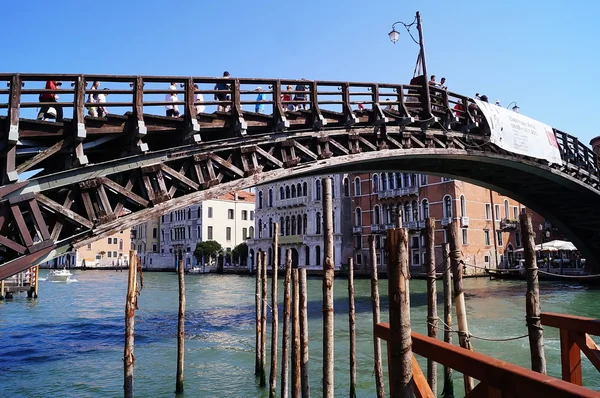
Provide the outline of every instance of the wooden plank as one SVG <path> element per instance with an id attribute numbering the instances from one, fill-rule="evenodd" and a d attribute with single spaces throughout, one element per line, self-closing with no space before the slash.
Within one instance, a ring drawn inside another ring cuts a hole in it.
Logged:
<path id="1" fill-rule="evenodd" d="M 126 184 L 124 188 L 125 191 L 134 195 L 132 189 L 136 181 L 139 176 L 139 171 L 135 169 L 130 175 Z M 119 217 L 124 207 L 124 203 L 120 200 L 115 207 L 114 213 Z M 136 196 L 140 198 L 147 203 L 149 202 L 137 195 Z M 145 204 L 144 207 L 148 207 L 148 204 Z M 113 180 L 108 180 L 111 182 Z"/>
<path id="2" fill-rule="evenodd" d="M 575 342 L 598 371 L 600 371 L 600 351 L 597 345 L 589 335 L 575 332 L 570 332 L 571 339 Z"/>
<path id="3" fill-rule="evenodd" d="M 18 203 L 14 203 L 16 204 L 11 205 L 11 209 L 13 217 L 17 224 L 19 231 L 24 242 L 25 246 L 29 247 L 33 245 L 33 241 L 24 219 Z"/>
<path id="4" fill-rule="evenodd" d="M 566 329 L 572 332 L 588 333 L 589 335 L 600 336 L 600 320 L 598 319 L 569 315 L 547 312 L 542 312 L 541 317 L 542 325 L 554 327 L 560 329 Z"/>
<path id="5" fill-rule="evenodd" d="M 15 274 L 23 271 L 31 267 L 33 263 L 34 263 L 47 254 L 57 246 L 53 245 L 46 248 L 31 254 L 23 256 L 4 264 L 0 268 L 0 280 L 5 279 Z"/>
<path id="6" fill-rule="evenodd" d="M 131 189 L 133 186 L 133 181 L 130 177 L 126 187 L 123 187 L 110 179 L 106 177 L 102 177 L 101 180 L 104 185 L 129 199 L 132 201 L 137 203 L 144 207 L 148 207 L 149 201 L 132 192 Z M 115 208 L 115 212 L 118 216 L 119 213 L 116 212 L 117 209 L 122 210 L 123 205 L 119 202 Z M 119 204 L 121 206 L 119 209 Z"/>
<path id="7" fill-rule="evenodd" d="M 471 351 L 413 332 L 412 337 L 412 348 L 414 353 L 433 360 L 470 376 L 515 397 L 584 397 L 588 398 L 597 397 L 598 393 L 589 389 L 509 363 L 475 352 Z M 380 322 L 375 329 L 376 336 L 387 341 L 390 337 L 389 324 Z"/>
<path id="8" fill-rule="evenodd" d="M 488 398 L 488 390 L 489 386 L 485 383 L 484 382 L 480 382 L 476 387 L 471 390 L 464 398 Z"/>
<path id="9" fill-rule="evenodd" d="M 349 155 L 350 153 L 350 151 L 342 145 L 333 139 L 330 138 L 328 142 L 335 147 L 345 155 Z"/>
<path id="10" fill-rule="evenodd" d="M 107 216 L 113 214 L 113 211 L 109 200 L 104 187 L 105 186 L 101 185 L 97 188 L 98 195 L 104 211 Z"/>
<path id="11" fill-rule="evenodd" d="M 362 136 L 358 136 L 358 141 L 359 141 L 364 145 L 371 149 L 373 151 L 377 151 L 377 147 L 376 146 L 372 144 L 363 137 Z"/>
<path id="12" fill-rule="evenodd" d="M 436 398 L 436 396 L 431 389 L 424 374 L 423 373 L 417 361 L 416 357 L 412 354 L 412 367 L 413 373 L 414 393 L 417 398 Z"/>
<path id="13" fill-rule="evenodd" d="M 582 378 L 581 357 L 580 348 L 571 337 L 572 332 L 570 332 L 566 329 L 560 329 L 561 366 L 562 379 L 571 383 L 582 386 Z"/>
<path id="14" fill-rule="evenodd" d="M 276 158 L 258 146 L 256 146 L 256 152 L 269 161 L 275 165 L 280 168 L 283 168 L 284 164 Z M 271 147 L 270 151 L 272 151 L 274 147 Z"/>
<path id="15" fill-rule="evenodd" d="M 90 193 L 87 191 L 80 191 L 80 194 L 89 220 L 93 222 L 97 217 L 96 216 L 93 204 L 91 200 Z"/>
<path id="16" fill-rule="evenodd" d="M 294 147 L 297 148 L 303 153 L 309 157 L 314 160 L 317 160 L 318 158 L 317 154 L 316 154 L 301 144 L 296 140 L 294 140 Z"/>
<path id="17" fill-rule="evenodd" d="M 200 189 L 199 188 L 199 184 L 195 183 L 194 181 L 188 178 L 183 174 L 179 172 L 178 172 L 165 164 L 162 164 L 161 167 L 164 172 L 172 177 L 177 181 L 186 185 L 190 188 L 194 190 Z"/>
<path id="18" fill-rule="evenodd" d="M 61 232 L 64 225 L 64 216 L 61 214 L 56 214 L 56 221 L 52 231 L 51 238 L 54 242 L 58 240 Z M 73 202 L 73 191 L 69 190 L 63 203 L 63 209 L 69 210 Z"/>
<path id="19" fill-rule="evenodd" d="M 29 205 L 33 216 L 37 226 L 42 236 L 42 240 L 49 240 L 50 236 L 47 225 L 42 215 L 38 204 L 36 200 L 34 199 L 29 201 Z"/>
<path id="20" fill-rule="evenodd" d="M 87 219 L 74 212 L 70 210 L 65 206 L 64 207 L 53 201 L 47 197 L 40 193 L 36 194 L 36 200 L 43 205 L 56 212 L 57 213 L 61 214 L 77 223 L 90 229 L 93 228 L 93 223 Z M 69 200 L 70 193 L 65 201 Z"/>
<path id="21" fill-rule="evenodd" d="M 15 251 L 20 254 L 24 254 L 27 248 L 1 235 L 0 236 L 0 245 L 3 245 Z"/>
<path id="22" fill-rule="evenodd" d="M 64 148 L 70 140 L 62 139 L 55 144 L 31 158 L 25 161 L 19 165 L 15 170 L 20 174 L 41 162 L 46 159 L 55 154 Z"/>
<path id="23" fill-rule="evenodd" d="M 211 155 L 210 153 L 210 158 L 223 167 L 231 171 L 241 177 L 244 177 L 244 172 L 232 164 L 230 160 L 226 161 L 217 155 L 213 153 Z"/>
<path id="24" fill-rule="evenodd" d="M 152 184 L 148 175 L 146 174 L 145 173 L 142 177 L 142 182 L 147 194 L 150 201 L 154 201 L 156 197 L 154 189 L 153 190 Z"/>

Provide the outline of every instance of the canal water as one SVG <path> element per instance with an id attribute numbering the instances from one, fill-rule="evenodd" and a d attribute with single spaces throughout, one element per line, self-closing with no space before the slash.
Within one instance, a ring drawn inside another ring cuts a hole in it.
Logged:
<path id="1" fill-rule="evenodd" d="M 41 282 L 39 300 L 28 300 L 24 295 L 0 303 L 0 397 L 122 397 L 123 373 L 124 309 L 127 273 L 110 271 L 74 271 L 77 283 L 65 284 Z M 190 275 L 186 277 L 187 308 L 186 315 L 185 397 L 267 397 L 267 391 L 258 387 L 254 374 L 254 278 L 240 276 Z M 177 277 L 175 273 L 146 273 L 136 316 L 135 345 L 135 397 L 174 397 L 176 365 L 176 340 L 178 297 Z M 465 280 L 469 326 L 473 335 L 489 339 L 504 338 L 526 334 L 524 301 L 525 283 L 520 281 L 492 281 L 481 278 Z M 370 284 L 368 280 L 357 280 L 355 289 L 357 318 L 358 397 L 374 397 Z M 541 286 L 542 310 L 596 317 L 600 308 L 600 290 L 593 290 L 577 285 L 546 283 Z M 335 373 L 336 397 L 348 397 L 349 363 L 347 284 L 344 279 L 335 279 Z M 309 289 L 310 379 L 312 396 L 321 397 L 322 341 L 321 280 L 310 279 Z M 529 368 L 528 339 L 494 343 L 474 338 L 473 345 L 476 351 Z M 424 281 L 411 280 L 411 318 L 414 331 L 426 333 L 426 298 Z M 549 374 L 560 377 L 558 330 L 546 327 L 545 338 Z M 584 385 L 600 391 L 600 376 L 584 358 Z M 381 287 L 384 320 L 387 314 L 387 281 L 382 280 Z M 455 375 L 458 396 L 462 396 L 461 379 Z M 280 301 L 284 289 L 279 286 Z M 425 372 L 424 360 L 419 361 Z M 41 270 L 41 278 L 48 272 Z"/>

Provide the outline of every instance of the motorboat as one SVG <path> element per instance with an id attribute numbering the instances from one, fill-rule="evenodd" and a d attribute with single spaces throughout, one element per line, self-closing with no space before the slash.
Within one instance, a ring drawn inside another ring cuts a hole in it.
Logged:
<path id="1" fill-rule="evenodd" d="M 196 274 L 207 273 L 207 270 L 203 270 L 203 267 L 193 266 L 195 267 L 190 268 L 187 272 L 191 274 Z"/>
<path id="2" fill-rule="evenodd" d="M 65 267 L 64 269 L 60 269 L 50 270 L 46 279 L 46 281 L 55 282 L 66 282 L 70 281 L 73 274 L 67 269 Z"/>

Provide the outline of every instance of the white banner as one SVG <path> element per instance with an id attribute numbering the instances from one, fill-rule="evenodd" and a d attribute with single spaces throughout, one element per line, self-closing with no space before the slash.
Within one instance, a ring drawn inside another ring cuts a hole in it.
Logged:
<path id="1" fill-rule="evenodd" d="M 551 163 L 562 164 L 559 148 L 552 128 L 543 123 L 497 105 L 475 99 L 476 103 L 486 119 L 490 128 L 491 136 L 490 141 L 505 150 L 518 154 L 540 159 L 544 159 Z"/>

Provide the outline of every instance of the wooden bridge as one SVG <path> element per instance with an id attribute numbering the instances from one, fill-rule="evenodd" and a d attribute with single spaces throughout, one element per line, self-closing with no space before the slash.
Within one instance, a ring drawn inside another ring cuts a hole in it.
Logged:
<path id="1" fill-rule="evenodd" d="M 0 199 L 0 280 L 63 252 L 173 210 L 234 190 L 285 178 L 322 173 L 389 170 L 405 170 L 459 178 L 506 193 L 546 217 L 572 239 L 592 265 L 600 261 L 600 213 L 596 212 L 600 190 L 600 173 L 597 156 L 575 137 L 554 129 L 563 163 L 556 164 L 507 152 L 490 142 L 487 122 L 470 98 L 430 86 L 422 77 L 411 85 L 299 80 L 184 77 L 20 74 L 0 74 L 1 85 L 8 88 L 0 90 L 0 111 L 6 108 L 6 116 L 0 116 L 0 144 L 2 148 Z M 110 94 L 102 105 L 109 111 L 105 117 L 86 117 L 87 95 Z M 46 106 L 63 109 L 65 117 L 57 121 L 36 120 L 35 109 Z M 178 105 L 182 117 L 163 117 L 165 105 Z M 95 80 L 112 88 L 93 92 L 88 86 Z M 41 94 L 60 94 L 57 102 L 40 102 Z M 44 81 L 62 81 L 58 89 L 44 89 Z M 18 176 L 37 169 L 38 174 L 22 182 Z M 258 103 L 256 87 L 261 86 L 266 99 Z M 165 94 L 178 94 L 177 102 L 165 101 Z M 176 90 L 167 89 L 170 83 L 177 83 Z"/>

